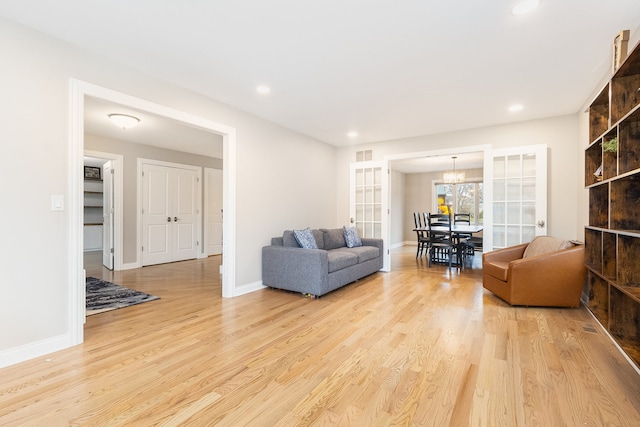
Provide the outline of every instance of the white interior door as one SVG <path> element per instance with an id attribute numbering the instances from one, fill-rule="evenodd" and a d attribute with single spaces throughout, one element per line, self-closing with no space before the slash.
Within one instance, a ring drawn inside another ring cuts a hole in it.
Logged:
<path id="1" fill-rule="evenodd" d="M 198 195 L 197 191 L 198 187 L 198 177 L 196 172 L 192 170 L 178 169 L 174 169 L 171 175 L 169 200 L 173 217 L 173 223 L 171 229 L 173 234 L 171 247 L 173 252 L 173 261 L 177 261 L 196 258 L 198 246 Z"/>
<path id="2" fill-rule="evenodd" d="M 492 211 L 493 239 L 492 249 L 507 247 L 532 241 L 535 236 L 547 234 L 547 148 L 545 144 L 492 150 L 492 165 L 493 175 L 492 179 L 493 207 Z"/>
<path id="3" fill-rule="evenodd" d="M 103 186 L 103 265 L 110 270 L 113 270 L 114 264 L 114 171 L 112 161 L 108 161 L 102 166 Z"/>
<path id="4" fill-rule="evenodd" d="M 171 168 L 147 164 L 143 164 L 142 225 L 143 229 L 142 262 L 143 266 L 168 262 L 172 262 L 171 244 L 170 240 L 171 232 L 170 228 L 173 222 L 169 202 Z"/>
<path id="5" fill-rule="evenodd" d="M 207 168 L 205 170 L 205 201 L 206 211 L 205 231 L 207 255 L 218 255 L 222 253 L 223 236 L 222 232 L 223 228 L 223 211 L 222 198 L 223 175 L 222 170 Z"/>
<path id="6" fill-rule="evenodd" d="M 198 192 L 198 174 L 196 170 L 179 168 L 160 165 L 142 163 L 142 266 L 197 258 L 198 236 L 199 201 Z"/>
<path id="7" fill-rule="evenodd" d="M 388 199 L 388 167 L 386 161 L 353 162 L 350 166 L 350 225 L 357 228 L 360 236 L 366 238 L 380 238 L 384 240 L 384 271 L 390 271 L 390 257 L 388 227 L 389 220 Z"/>

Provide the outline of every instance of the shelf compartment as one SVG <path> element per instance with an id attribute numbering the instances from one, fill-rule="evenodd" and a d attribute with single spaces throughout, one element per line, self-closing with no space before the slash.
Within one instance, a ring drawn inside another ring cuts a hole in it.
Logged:
<path id="1" fill-rule="evenodd" d="M 603 166 L 602 171 L 603 179 L 605 180 L 613 178 L 618 175 L 618 156 L 617 152 L 605 151 L 603 148 L 602 157 L 602 164 Z M 602 144 L 611 140 L 618 137 L 616 127 L 609 132 L 602 138 L 600 146 L 602 147 Z"/>
<path id="2" fill-rule="evenodd" d="M 640 109 L 636 109 L 633 114 L 626 118 L 619 126 L 619 141 L 618 145 L 619 159 L 619 173 L 623 174 L 640 168 Z"/>
<path id="3" fill-rule="evenodd" d="M 590 106 L 589 111 L 589 127 L 590 141 L 593 141 L 605 132 L 609 128 L 610 124 L 609 120 L 610 116 L 609 112 L 610 108 L 609 97 L 609 85 L 607 84 L 599 94 Z"/>
<path id="4" fill-rule="evenodd" d="M 602 235 L 602 275 L 608 279 L 615 282 L 617 279 L 617 235 L 613 233 L 603 232 Z"/>
<path id="5" fill-rule="evenodd" d="M 637 106 L 640 102 L 640 73 L 636 74 L 623 72 L 622 74 L 618 73 L 611 81 L 611 110 L 611 124 L 616 123 Z M 636 55 L 635 62 L 640 62 L 639 55 Z"/>
<path id="6" fill-rule="evenodd" d="M 635 363 L 636 365 L 640 366 L 640 305 L 626 294 L 615 288 L 611 288 L 611 295 L 610 334 L 615 337 L 620 346 Z"/>
<path id="7" fill-rule="evenodd" d="M 602 232 L 598 230 L 585 229 L 585 264 L 593 270 L 599 273 L 602 273 Z"/>
<path id="8" fill-rule="evenodd" d="M 609 283 L 590 270 L 587 270 L 587 298 L 588 296 L 587 306 L 594 315 L 605 328 L 608 326 L 609 318 Z"/>
<path id="9" fill-rule="evenodd" d="M 638 207 L 640 204 L 640 176 L 636 174 L 611 181 L 610 204 L 610 211 L 611 215 L 610 222 L 610 228 L 618 230 L 640 230 L 640 215 L 638 215 Z"/>
<path id="10" fill-rule="evenodd" d="M 618 277 L 617 284 L 622 287 L 629 287 L 636 288 L 640 295 L 640 268 L 638 268 L 640 260 L 640 239 L 631 236 L 619 235 L 618 238 Z"/>
<path id="11" fill-rule="evenodd" d="M 590 146 L 585 152 L 585 186 L 588 186 L 599 181 L 595 174 L 598 169 L 602 167 L 603 162 L 602 157 L 602 151 L 601 146 L 599 140 Z"/>
<path id="12" fill-rule="evenodd" d="M 594 227 L 609 228 L 609 187 L 608 182 L 589 188 L 589 225 Z"/>

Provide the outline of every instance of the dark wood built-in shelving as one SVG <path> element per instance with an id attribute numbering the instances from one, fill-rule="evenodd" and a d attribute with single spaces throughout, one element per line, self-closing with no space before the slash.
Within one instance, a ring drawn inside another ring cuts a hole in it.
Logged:
<path id="1" fill-rule="evenodd" d="M 585 264 L 588 271 L 585 291 L 586 305 L 634 363 L 640 368 L 640 49 L 636 46 L 589 107 L 589 144 L 585 151 L 585 185 L 589 191 L 589 222 L 585 230 Z M 605 151 L 601 145 L 617 137 L 617 152 Z"/>

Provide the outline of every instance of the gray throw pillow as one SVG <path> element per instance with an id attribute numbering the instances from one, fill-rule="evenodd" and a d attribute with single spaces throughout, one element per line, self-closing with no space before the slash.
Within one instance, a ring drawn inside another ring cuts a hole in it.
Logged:
<path id="1" fill-rule="evenodd" d="M 308 227 L 303 230 L 294 230 L 293 233 L 296 240 L 301 248 L 310 249 L 318 249 L 317 243 L 310 228 Z"/>
<path id="2" fill-rule="evenodd" d="M 351 248 L 358 247 L 362 246 L 362 242 L 359 236 L 358 231 L 356 227 L 349 227 L 343 226 L 344 232 L 344 236 L 347 247 Z"/>

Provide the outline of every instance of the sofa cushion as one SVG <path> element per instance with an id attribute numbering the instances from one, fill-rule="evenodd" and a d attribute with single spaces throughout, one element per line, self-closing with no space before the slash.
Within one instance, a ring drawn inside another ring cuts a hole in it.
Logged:
<path id="1" fill-rule="evenodd" d="M 323 233 L 324 249 L 328 250 L 335 249 L 342 247 L 346 247 L 346 242 L 345 242 L 343 229 L 340 228 L 336 229 L 321 229 L 322 233 Z"/>
<path id="2" fill-rule="evenodd" d="M 527 247 L 524 252 L 523 257 L 524 258 L 532 257 L 551 252 L 553 252 L 568 248 L 572 246 L 571 242 L 557 238 L 549 236 L 539 236 L 534 239 Z"/>
<path id="3" fill-rule="evenodd" d="M 315 238 L 311 229 L 307 227 L 306 229 L 302 230 L 294 230 L 293 233 L 296 240 L 300 247 L 307 249 L 319 249 L 317 244 Z"/>
<path id="4" fill-rule="evenodd" d="M 483 268 L 483 273 L 491 276 L 495 278 L 504 282 L 507 282 L 507 275 L 509 268 L 509 262 L 495 261 L 483 263 L 482 270 Z"/>
<path id="5" fill-rule="evenodd" d="M 351 248 L 358 247 L 362 246 L 362 242 L 359 236 L 358 231 L 356 227 L 349 227 L 343 226 L 343 232 L 347 248 Z"/>
<path id="6" fill-rule="evenodd" d="M 380 251 L 378 247 L 370 246 L 359 246 L 361 247 L 347 248 L 340 248 L 333 251 L 341 251 L 348 252 L 354 254 L 358 257 L 358 263 L 362 263 L 369 260 L 374 259 L 379 257 Z"/>
<path id="7" fill-rule="evenodd" d="M 285 247 L 300 247 L 300 246 L 295 238 L 293 230 L 284 230 L 282 238 L 284 248 Z M 318 249 L 324 249 L 323 236 L 321 231 L 316 229 L 311 229 L 316 242 Z"/>
<path id="8" fill-rule="evenodd" d="M 327 252 L 328 256 L 328 272 L 330 273 L 358 264 L 358 258 L 357 254 L 348 251 L 338 250 L 330 250 Z"/>
<path id="9" fill-rule="evenodd" d="M 292 230 L 285 230 L 282 237 L 283 239 L 283 246 L 286 247 L 300 247 L 295 238 Z"/>

